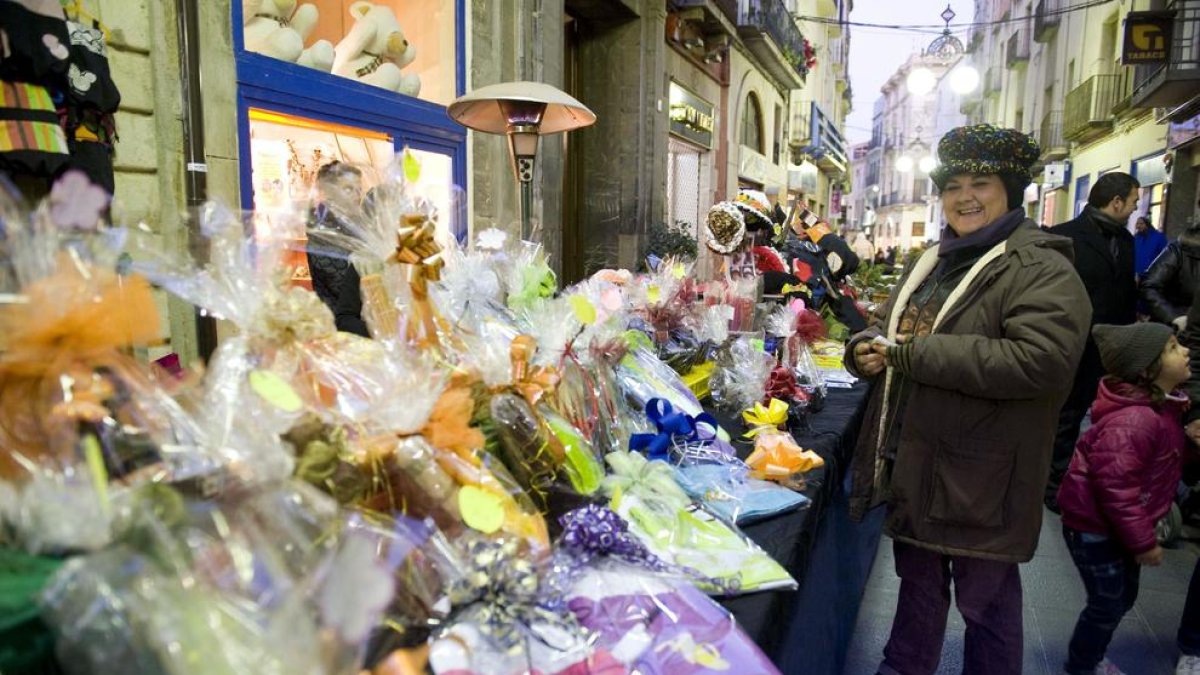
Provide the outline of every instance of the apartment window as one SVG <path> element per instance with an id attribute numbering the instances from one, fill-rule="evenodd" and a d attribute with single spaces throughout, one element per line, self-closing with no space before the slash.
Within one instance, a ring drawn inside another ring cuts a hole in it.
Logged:
<path id="1" fill-rule="evenodd" d="M 777 165 L 781 164 L 781 150 L 783 145 L 784 115 L 783 106 L 775 105 L 774 132 L 774 142 L 772 160 Z"/>
<path id="2" fill-rule="evenodd" d="M 763 115 L 758 98 L 754 93 L 750 93 L 747 97 L 743 112 L 740 141 L 742 145 L 749 147 L 760 153 L 764 153 Z"/>

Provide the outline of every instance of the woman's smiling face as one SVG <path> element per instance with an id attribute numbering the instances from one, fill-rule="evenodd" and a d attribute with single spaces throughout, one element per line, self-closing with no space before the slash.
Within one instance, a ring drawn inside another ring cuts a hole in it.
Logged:
<path id="1" fill-rule="evenodd" d="M 1008 211 L 1008 196 L 1003 182 L 997 174 L 980 175 L 966 174 L 958 174 L 948 179 L 941 191 L 941 197 L 944 214 L 948 223 L 957 235 L 961 237 L 976 231 L 995 221 Z"/>

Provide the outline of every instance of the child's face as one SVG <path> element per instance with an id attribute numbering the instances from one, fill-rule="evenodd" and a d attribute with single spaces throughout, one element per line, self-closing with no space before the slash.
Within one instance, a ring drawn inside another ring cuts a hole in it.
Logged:
<path id="1" fill-rule="evenodd" d="M 1190 376 L 1189 361 L 1189 350 L 1178 342 L 1173 335 L 1168 341 L 1161 355 L 1162 368 L 1156 381 L 1162 389 L 1169 392 L 1188 380 Z"/>

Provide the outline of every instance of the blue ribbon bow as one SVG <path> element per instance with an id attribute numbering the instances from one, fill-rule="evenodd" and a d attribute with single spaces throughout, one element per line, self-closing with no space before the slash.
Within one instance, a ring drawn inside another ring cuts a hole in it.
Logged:
<path id="1" fill-rule="evenodd" d="M 711 414 L 706 413 L 693 417 L 681 412 L 676 412 L 667 400 L 660 398 L 654 398 L 649 401 L 646 407 L 646 413 L 659 432 L 634 434 L 630 438 L 629 444 L 631 451 L 645 451 L 649 460 L 669 460 L 669 449 L 678 436 L 682 436 L 685 442 L 709 443 L 716 439 L 718 424 Z"/>

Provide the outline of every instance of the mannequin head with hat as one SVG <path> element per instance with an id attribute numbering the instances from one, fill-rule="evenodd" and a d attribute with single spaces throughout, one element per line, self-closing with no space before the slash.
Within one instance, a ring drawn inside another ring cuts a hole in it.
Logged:
<path id="1" fill-rule="evenodd" d="M 955 233 L 961 237 L 984 228 L 1008 212 L 1021 207 L 1025 189 L 1031 181 L 1031 167 L 1039 159 L 1040 149 L 1032 138 L 1016 130 L 982 124 L 955 128 L 946 134 L 938 144 L 939 164 L 930 175 L 939 191 L 946 220 Z"/>

